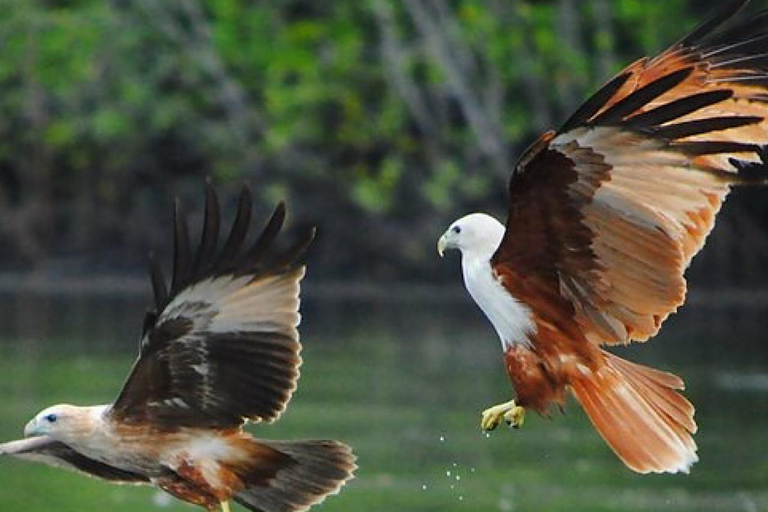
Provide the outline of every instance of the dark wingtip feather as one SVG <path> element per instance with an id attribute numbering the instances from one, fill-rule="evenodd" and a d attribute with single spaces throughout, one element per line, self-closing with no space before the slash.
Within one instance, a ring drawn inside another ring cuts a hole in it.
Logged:
<path id="1" fill-rule="evenodd" d="M 226 242 L 214 264 L 214 268 L 224 268 L 231 267 L 243 245 L 250 223 L 252 208 L 252 198 L 250 189 L 244 184 L 239 194 L 237 212 L 228 237 Z"/>
<path id="2" fill-rule="evenodd" d="M 250 228 L 253 203 L 251 190 L 244 184 L 238 196 L 237 212 L 224 246 L 219 251 L 218 246 L 221 218 L 219 203 L 215 188 L 206 179 L 205 196 L 205 211 L 200 242 L 193 256 L 185 216 L 180 200 L 176 200 L 174 206 L 174 246 L 173 267 L 170 287 L 168 287 L 160 267 L 151 254 L 148 262 L 156 312 L 160 312 L 174 296 L 191 283 L 210 277 L 229 273 L 240 275 L 279 272 L 291 267 L 305 251 L 315 237 L 314 227 L 297 243 L 267 263 L 261 262 L 282 229 L 286 216 L 286 207 L 284 201 L 278 204 L 254 244 L 247 251 L 242 250 Z"/>
<path id="3" fill-rule="evenodd" d="M 763 10 L 711 37 L 707 37 L 705 42 L 707 47 L 712 49 L 708 53 L 737 52 L 741 54 L 749 54 L 760 52 L 765 46 L 764 42 L 766 34 L 766 20 L 768 20 L 768 10 Z"/>
<path id="4" fill-rule="evenodd" d="M 165 278 L 159 265 L 156 260 L 154 253 L 150 252 L 148 259 L 149 270 L 155 305 L 158 311 L 160 311 L 167 301 L 168 293 Z"/>
<path id="5" fill-rule="evenodd" d="M 176 198 L 174 206 L 174 252 L 173 269 L 170 292 L 173 295 L 186 285 L 189 278 L 191 269 L 190 264 L 190 243 L 188 229 L 185 214 L 180 200 Z"/>
<path id="6" fill-rule="evenodd" d="M 762 146 L 755 151 L 760 158 L 760 162 L 748 162 L 740 160 L 736 158 L 730 158 L 729 162 L 737 171 L 735 184 L 754 185 L 752 184 L 763 185 L 768 184 L 768 147 Z"/>
<path id="7" fill-rule="evenodd" d="M 732 17 L 747 4 L 750 0 L 736 0 L 728 2 L 714 14 L 709 18 L 701 23 L 690 33 L 678 42 L 678 45 L 685 46 L 689 46 L 694 45 L 699 42 L 705 37 L 712 32 L 719 26 Z"/>
<path id="8" fill-rule="evenodd" d="M 306 252 L 309 247 L 314 240 L 318 229 L 313 225 L 307 231 L 299 240 L 286 250 L 283 252 L 271 263 L 270 268 L 279 269 L 291 268 Z"/>
<path id="9" fill-rule="evenodd" d="M 220 210 L 217 196 L 215 190 L 211 184 L 210 179 L 206 179 L 205 190 L 205 209 L 203 227 L 192 273 L 197 274 L 205 271 L 213 262 L 218 244 L 220 216 Z"/>
<path id="10" fill-rule="evenodd" d="M 689 141 L 684 142 L 679 142 L 671 144 L 672 147 L 682 152 L 691 157 L 706 155 L 730 153 L 757 153 L 760 148 L 756 144 L 725 141 Z"/>
<path id="11" fill-rule="evenodd" d="M 722 89 L 718 90 L 710 91 L 695 94 L 673 101 L 631 117 L 625 120 L 626 125 L 637 129 L 641 129 L 660 125 L 694 112 L 703 108 L 726 100 L 733 96 L 733 91 L 729 89 Z"/>
<path id="12" fill-rule="evenodd" d="M 260 262 L 265 253 L 279 233 L 284 223 L 286 215 L 286 208 L 284 202 L 281 201 L 276 207 L 270 218 L 257 239 L 252 246 L 240 259 L 239 265 L 246 271 L 256 267 Z"/>
<path id="13" fill-rule="evenodd" d="M 690 76 L 693 71 L 693 67 L 687 67 L 682 69 L 672 72 L 640 88 L 631 94 L 622 99 L 591 121 L 590 124 L 601 125 L 606 125 L 620 122 L 626 117 L 678 85 Z"/>
<path id="14" fill-rule="evenodd" d="M 680 139 L 696 135 L 726 130 L 763 122 L 763 118 L 758 116 L 722 116 L 682 122 L 660 126 L 655 126 L 649 129 L 648 133 L 658 137 L 670 140 Z"/>
<path id="15" fill-rule="evenodd" d="M 601 88 L 582 104 L 560 128 L 558 132 L 563 133 L 587 122 L 605 105 L 626 82 L 630 78 L 630 73 L 624 73 L 617 76 Z"/>

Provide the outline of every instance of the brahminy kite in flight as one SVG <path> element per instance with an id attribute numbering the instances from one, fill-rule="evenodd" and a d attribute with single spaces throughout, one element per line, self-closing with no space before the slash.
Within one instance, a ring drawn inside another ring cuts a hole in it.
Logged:
<path id="1" fill-rule="evenodd" d="M 454 221 L 438 241 L 438 250 L 459 249 L 465 286 L 501 337 L 506 370 L 515 389 L 516 399 L 483 411 L 481 427 L 490 431 L 503 420 L 520 427 L 527 408 L 542 414 L 564 403 L 566 390 L 572 391 L 603 438 L 627 466 L 636 472 L 687 472 L 696 460 L 694 406 L 679 393 L 684 382 L 675 375 L 627 361 L 600 348 L 604 345 L 621 345 L 653 338 L 666 318 L 684 303 L 686 288 L 684 272 L 713 227 L 715 217 L 732 185 L 765 183 L 764 150 L 768 136 L 768 11 L 721 28 L 747 1 L 741 0 L 730 4 L 660 55 L 634 62 L 587 100 L 558 130 L 545 133 L 525 152 L 515 167 L 509 183 L 509 207 L 506 225 L 483 213 L 474 213 Z"/>
<path id="2" fill-rule="evenodd" d="M 212 510 L 227 509 L 231 499 L 251 510 L 266 512 L 302 511 L 335 492 L 352 476 L 356 460 L 348 446 L 335 441 L 259 441 L 242 429 L 247 421 L 271 423 L 280 417 L 296 387 L 299 374 L 299 284 L 306 270 L 298 261 L 314 237 L 314 230 L 283 252 L 272 248 L 283 223 L 286 209 L 281 202 L 252 246 L 247 246 L 252 205 L 251 194 L 245 187 L 239 197 L 237 213 L 226 242 L 219 248 L 220 215 L 216 194 L 208 185 L 201 240 L 195 252 L 191 248 L 186 222 L 180 206 L 176 204 L 173 270 L 169 289 L 156 263 L 150 267 L 156 309 L 145 316 L 139 356 L 115 403 L 95 406 L 56 405 L 43 410 L 26 425 L 24 433 L 27 439 L 0 444 L 0 453 L 76 470 L 111 482 L 154 485 L 180 499 Z"/>

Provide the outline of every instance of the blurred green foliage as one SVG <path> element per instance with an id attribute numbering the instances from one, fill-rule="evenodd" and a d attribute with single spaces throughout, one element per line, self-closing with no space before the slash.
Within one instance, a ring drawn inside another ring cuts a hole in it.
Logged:
<path id="1" fill-rule="evenodd" d="M 285 198 L 297 218 L 322 225 L 330 244 L 345 243 L 350 256 L 321 256 L 319 264 L 330 277 L 345 274 L 352 262 L 367 261 L 360 271 L 377 278 L 417 274 L 444 224 L 466 209 L 484 207 L 502 215 L 505 180 L 520 149 L 545 128 L 554 127 L 598 84 L 641 55 L 657 52 L 680 37 L 694 23 L 693 0 L 502 1 L 466 0 L 425 2 L 373 0 L 250 2 L 242 0 L 175 1 L 133 0 L 0 0 L 0 239 L 8 249 L 1 257 L 4 264 L 39 268 L 55 256 L 113 251 L 130 264 L 148 246 L 164 245 L 170 196 L 179 195 L 198 205 L 204 175 L 222 185 L 250 182 L 265 206 Z"/>

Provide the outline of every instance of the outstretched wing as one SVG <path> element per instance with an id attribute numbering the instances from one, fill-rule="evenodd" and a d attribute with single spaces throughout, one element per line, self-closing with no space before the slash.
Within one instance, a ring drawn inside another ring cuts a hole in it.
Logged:
<path id="1" fill-rule="evenodd" d="M 150 484 L 149 478 L 140 474 L 123 470 L 85 456 L 66 445 L 47 436 L 41 436 L 0 444 L 0 456 L 8 455 L 27 460 L 40 462 L 53 467 L 75 470 L 84 474 L 117 483 L 144 484 Z"/>
<path id="2" fill-rule="evenodd" d="M 505 285 L 517 299 L 526 302 L 543 323 L 574 329 L 594 343 L 622 343 L 647 339 L 657 333 L 661 323 L 683 303 L 686 289 L 684 271 L 703 243 L 732 184 L 764 182 L 767 175 L 761 157 L 768 138 L 768 13 L 763 13 L 717 33 L 712 32 L 747 2 L 741 0 L 730 5 L 660 56 L 635 62 L 586 101 L 559 131 L 545 134 L 523 155 L 510 181 L 510 207 L 505 236 L 491 262 Z"/>
<path id="3" fill-rule="evenodd" d="M 296 386 L 301 349 L 297 328 L 299 321 L 299 284 L 305 268 L 297 263 L 314 236 L 314 230 L 287 251 L 269 257 L 270 249 L 284 222 L 285 208 L 280 204 L 253 245 L 246 249 L 245 240 L 249 230 L 252 202 L 250 193 L 245 187 L 239 196 L 238 211 L 227 240 L 219 250 L 219 209 L 215 191 L 208 185 L 203 229 L 198 249 L 192 254 L 184 216 L 177 202 L 175 217 L 175 239 L 173 272 L 169 292 L 158 266 L 153 265 L 151 273 L 157 311 L 147 314 L 139 357 L 111 411 L 112 419 L 126 423 L 150 423 L 160 429 L 194 426 L 225 428 L 240 425 L 244 420 L 273 421 L 282 413 Z"/>

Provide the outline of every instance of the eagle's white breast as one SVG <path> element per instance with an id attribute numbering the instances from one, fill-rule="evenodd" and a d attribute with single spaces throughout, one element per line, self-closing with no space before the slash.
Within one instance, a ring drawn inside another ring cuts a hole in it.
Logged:
<path id="1" fill-rule="evenodd" d="M 511 346 L 518 344 L 531 346 L 530 334 L 535 332 L 535 323 L 533 322 L 531 310 L 524 304 L 514 298 L 503 286 L 490 265 L 490 258 L 486 255 L 474 255 L 464 250 L 462 260 L 462 268 L 465 285 L 471 296 L 493 325 L 501 341 L 502 346 L 505 351 Z"/>

